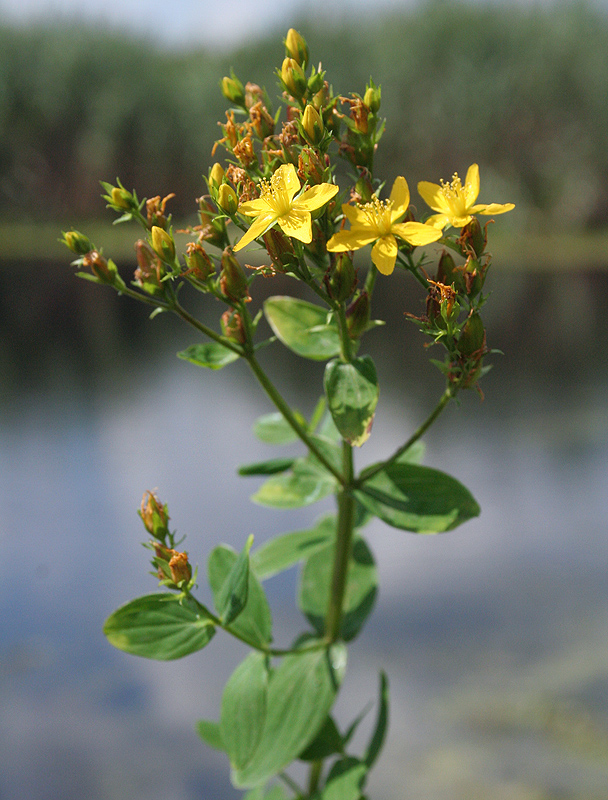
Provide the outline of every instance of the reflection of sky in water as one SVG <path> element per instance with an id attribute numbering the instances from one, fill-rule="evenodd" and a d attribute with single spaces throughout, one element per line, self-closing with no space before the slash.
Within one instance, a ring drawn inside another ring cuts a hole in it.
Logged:
<path id="1" fill-rule="evenodd" d="M 239 548 L 251 531 L 259 543 L 273 534 L 304 527 L 328 505 L 287 513 L 255 507 L 246 499 L 258 482 L 236 477 L 241 448 L 250 462 L 272 451 L 249 435 L 254 418 L 270 409 L 239 364 L 213 375 L 179 362 L 159 360 L 157 386 L 143 369 L 85 400 L 76 393 L 41 394 L 24 403 L 19 416 L 4 425 L 0 450 L 2 526 L 5 576 L 1 589 L 2 711 L 1 798 L 24 798 L 109 798 L 184 799 L 240 796 L 229 787 L 225 759 L 200 746 L 191 728 L 198 717 L 217 717 L 223 680 L 245 651 L 220 633 L 205 651 L 180 662 L 160 664 L 130 657 L 108 647 L 100 632 L 102 621 L 119 603 L 156 588 L 141 544 L 143 530 L 135 513 L 143 490 L 156 487 L 170 507 L 175 528 L 189 537 L 185 547 L 204 570 L 207 553 L 220 539 Z M 584 738 L 553 733 L 542 703 L 551 705 L 551 719 L 574 730 L 588 709 L 599 731 L 608 729 L 606 636 L 608 632 L 607 540 L 608 455 L 604 381 L 560 402 L 556 383 L 528 408 L 513 386 L 517 382 L 501 362 L 488 378 L 488 399 L 482 404 L 472 395 L 448 411 L 427 439 L 426 463 L 453 473 L 471 489 L 482 505 L 482 516 L 447 536 L 415 537 L 372 523 L 366 533 L 379 564 L 381 593 L 376 611 L 353 651 L 356 655 L 337 709 L 341 720 L 351 719 L 375 694 L 377 669 L 387 666 L 393 690 L 392 729 L 384 759 L 371 781 L 372 797 L 408 796 L 422 799 L 470 797 L 527 800 L 544 787 L 568 797 L 585 792 L 599 798 L 608 778 L 608 746 L 596 757 L 584 752 Z M 407 435 L 424 411 L 385 385 L 372 439 L 360 455 L 369 462 L 395 448 L 394 425 Z M 285 644 L 295 623 L 292 573 L 268 582 L 277 641 Z"/>

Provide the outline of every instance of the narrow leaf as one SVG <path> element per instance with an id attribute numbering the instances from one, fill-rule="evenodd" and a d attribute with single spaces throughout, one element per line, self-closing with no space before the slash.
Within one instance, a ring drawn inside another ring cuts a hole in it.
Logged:
<path id="1" fill-rule="evenodd" d="M 227 628 L 232 631 L 257 645 L 267 645 L 272 639 L 272 621 L 269 606 L 263 589 L 257 577 L 249 569 L 247 597 L 247 604 L 242 612 Z M 237 553 L 230 547 L 223 545 L 218 545 L 210 554 L 208 562 L 208 574 L 210 586 L 217 606 L 219 594 L 227 578 L 238 559 Z"/>
<path id="2" fill-rule="evenodd" d="M 326 309 L 302 300 L 287 296 L 276 296 L 267 299 L 264 305 L 264 313 L 274 333 L 281 342 L 298 355 L 314 360 L 325 360 L 340 354 L 340 336 L 337 324 L 332 319 L 328 319 L 328 313 Z"/>
<path id="3" fill-rule="evenodd" d="M 188 361 L 198 366 L 209 368 L 215 370 L 219 369 L 239 359 L 239 355 L 233 351 L 217 342 L 206 342 L 199 344 L 193 345 L 178 353 L 178 358 Z"/>
<path id="4" fill-rule="evenodd" d="M 388 725 L 388 681 L 384 672 L 380 672 L 379 704 L 378 713 L 375 729 L 363 761 L 370 770 L 377 758 L 383 745 Z"/>
<path id="5" fill-rule="evenodd" d="M 393 527 L 419 533 L 436 533 L 450 530 L 480 513 L 479 506 L 469 491 L 454 478 L 438 470 L 414 464 L 396 463 L 389 466 L 369 479 L 356 494 L 357 499 L 371 512 Z"/>
<path id="6" fill-rule="evenodd" d="M 332 717 L 328 716 L 325 722 L 315 738 L 299 756 L 299 760 L 308 761 L 322 760 L 334 754 L 343 752 L 343 741 L 340 733 Z"/>
<path id="7" fill-rule="evenodd" d="M 214 749 L 225 752 L 225 748 L 221 736 L 219 723 L 214 721 L 206 720 L 198 720 L 195 725 L 196 730 L 199 736 L 206 744 Z"/>
<path id="8" fill-rule="evenodd" d="M 254 464 L 244 465 L 238 468 L 238 475 L 243 476 L 271 475 L 283 472 L 291 468 L 295 460 L 294 458 L 278 458 L 262 462 L 252 463 Z"/>
<path id="9" fill-rule="evenodd" d="M 202 649 L 211 639 L 215 632 L 215 626 L 206 609 L 190 597 L 181 597 L 166 593 L 157 593 L 138 598 L 124 605 L 108 617 L 103 628 L 104 633 L 112 645 L 131 654 L 158 660 L 171 660 L 179 658 Z"/>
<path id="10" fill-rule="evenodd" d="M 369 355 L 354 359 L 351 363 L 344 363 L 336 359 L 329 362 L 325 368 L 324 383 L 329 409 L 336 427 L 344 439 L 352 445 L 361 446 L 369 437 L 379 395 L 379 389 L 374 362 Z"/>
<path id="11" fill-rule="evenodd" d="M 262 732 L 266 715 L 268 687 L 268 669 L 264 653 L 252 652 L 235 670 L 225 686 L 222 698 L 220 726 L 221 739 L 233 767 L 238 770 L 243 769 L 248 764 L 258 745 Z"/>
<path id="12" fill-rule="evenodd" d="M 227 576 L 215 600 L 217 610 L 224 625 L 228 625 L 236 619 L 246 606 L 248 593 L 249 577 L 249 553 L 254 536 L 250 536 L 243 550 L 239 555 Z"/>
<path id="13" fill-rule="evenodd" d="M 251 555 L 251 567 L 259 578 L 263 580 L 289 568 L 318 550 L 324 548 L 335 536 L 335 515 L 331 514 L 321 518 L 312 529 L 292 532 L 277 537 L 264 544 Z"/>

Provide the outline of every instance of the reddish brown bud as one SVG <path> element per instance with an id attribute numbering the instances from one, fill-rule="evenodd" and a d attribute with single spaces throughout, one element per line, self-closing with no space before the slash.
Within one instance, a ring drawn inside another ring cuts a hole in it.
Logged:
<path id="1" fill-rule="evenodd" d="M 215 266 L 211 259 L 203 247 L 198 243 L 190 242 L 186 247 L 186 255 L 185 259 L 188 266 L 189 270 L 194 277 L 201 281 L 206 281 L 209 277 L 215 273 Z"/>
<path id="2" fill-rule="evenodd" d="M 190 581 L 192 574 L 192 570 L 188 560 L 188 554 L 185 552 L 179 552 L 173 551 L 173 554 L 169 562 L 169 566 L 172 579 L 175 584 L 178 584 L 182 581 Z"/>
<path id="3" fill-rule="evenodd" d="M 244 344 L 246 340 L 244 328 L 241 315 L 237 312 L 233 310 L 227 310 L 222 315 L 220 322 L 223 334 L 228 338 L 240 344 Z"/>
<path id="4" fill-rule="evenodd" d="M 234 302 L 244 299 L 249 300 L 248 283 L 247 278 L 243 269 L 232 253 L 232 249 L 228 246 L 223 252 L 221 260 L 222 271 L 220 277 L 220 287 L 223 294 L 230 300 Z"/>

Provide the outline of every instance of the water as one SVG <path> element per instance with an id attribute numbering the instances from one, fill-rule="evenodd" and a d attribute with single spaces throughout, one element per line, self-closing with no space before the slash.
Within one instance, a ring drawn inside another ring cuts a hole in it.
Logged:
<path id="1" fill-rule="evenodd" d="M 122 602 L 156 588 L 141 543 L 144 531 L 135 513 L 143 491 L 157 487 L 194 562 L 204 566 L 208 552 L 219 540 L 240 547 L 250 532 L 258 543 L 275 534 L 304 527 L 329 504 L 287 513 L 261 509 L 247 500 L 259 482 L 236 477 L 236 464 L 268 457 L 276 451 L 254 440 L 249 428 L 269 404 L 239 363 L 213 374 L 174 359 L 173 352 L 197 340 L 164 318 L 150 323 L 127 302 L 68 277 L 56 265 L 38 265 L 38 272 L 23 271 L 15 294 L 15 271 L 2 270 L 2 401 L 0 423 L 0 500 L 4 579 L 0 592 L 1 717 L 0 796 L 2 800 L 230 798 L 241 795 L 230 787 L 225 759 L 198 742 L 192 728 L 198 717 L 217 718 L 224 678 L 245 652 L 219 633 L 207 649 L 179 662 L 159 664 L 113 651 L 101 634 L 102 620 Z M 426 463 L 452 473 L 470 488 L 482 506 L 482 516 L 447 536 L 419 537 L 371 523 L 366 533 L 379 565 L 381 594 L 374 614 L 352 650 L 351 666 L 336 711 L 344 724 L 375 697 L 378 669 L 387 668 L 392 688 L 391 730 L 386 750 L 370 782 L 368 794 L 376 800 L 402 795 L 415 800 L 603 798 L 608 784 L 608 589 L 607 582 L 608 443 L 605 272 L 558 275 L 496 274 L 488 317 L 490 344 L 504 350 L 484 382 L 485 402 L 472 393 L 448 409 L 427 438 Z M 371 332 L 367 347 L 378 363 L 382 392 L 372 438 L 359 455 L 362 464 L 387 453 L 419 423 L 442 387 L 426 361 L 418 334 L 402 315 L 407 292 L 399 283 L 397 291 L 380 287 L 376 309 L 389 309 L 389 340 Z M 289 400 L 303 395 L 302 410 L 311 411 L 322 369 L 277 351 L 272 368 Z M 268 582 L 277 643 L 286 643 L 299 619 L 293 603 L 294 571 Z M 373 714 L 356 742 L 363 747 Z"/>

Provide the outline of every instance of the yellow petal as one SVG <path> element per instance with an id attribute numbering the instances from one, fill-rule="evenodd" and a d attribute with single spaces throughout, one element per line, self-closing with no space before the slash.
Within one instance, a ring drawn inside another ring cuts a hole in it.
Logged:
<path id="1" fill-rule="evenodd" d="M 286 164 L 279 167 L 273 174 L 273 180 L 275 180 L 281 184 L 281 188 L 286 191 L 290 202 L 299 190 L 301 186 L 294 164 Z"/>
<path id="2" fill-rule="evenodd" d="M 472 205 L 479 195 L 480 185 L 479 170 L 478 166 L 475 162 L 469 168 L 466 175 L 464 191 L 467 207 Z"/>
<path id="3" fill-rule="evenodd" d="M 270 226 L 276 222 L 276 215 L 269 213 L 258 216 L 255 220 L 254 220 L 249 229 L 234 247 L 233 249 L 235 253 L 240 250 L 256 238 L 264 233 Z"/>
<path id="4" fill-rule="evenodd" d="M 438 214 L 429 216 L 424 224 L 432 226 L 437 228 L 442 229 L 451 224 L 449 217 L 443 214 Z"/>
<path id="5" fill-rule="evenodd" d="M 418 192 L 425 202 L 434 210 L 443 214 L 450 215 L 450 207 L 445 197 L 440 185 L 424 181 L 418 183 Z"/>
<path id="6" fill-rule="evenodd" d="M 371 255 L 372 261 L 379 271 L 385 275 L 390 275 L 394 270 L 398 249 L 394 236 L 390 235 L 382 237 L 378 240 L 372 249 Z"/>
<path id="7" fill-rule="evenodd" d="M 300 210 L 293 208 L 291 212 L 278 218 L 278 222 L 284 233 L 289 236 L 297 239 L 307 244 L 312 241 L 312 229 L 310 212 L 305 210 Z"/>
<path id="8" fill-rule="evenodd" d="M 342 207 L 342 211 L 349 222 L 353 225 L 358 225 L 364 227 L 369 224 L 369 216 L 361 207 L 344 204 Z"/>
<path id="9" fill-rule="evenodd" d="M 340 231 L 332 236 L 328 242 L 326 247 L 329 252 L 342 252 L 359 249 L 369 244 L 377 239 L 377 233 L 359 227 L 348 230 Z"/>
<path id="10" fill-rule="evenodd" d="M 310 211 L 316 210 L 324 205 L 340 191 L 338 186 L 326 183 L 323 183 L 309 188 L 299 197 L 293 203 L 293 209 L 304 209 Z"/>
<path id="11" fill-rule="evenodd" d="M 422 246 L 438 240 L 442 235 L 442 230 L 436 226 L 415 222 L 408 222 L 399 224 L 392 225 L 392 232 L 410 244 L 416 246 Z"/>
<path id="12" fill-rule="evenodd" d="M 511 203 L 503 204 L 499 204 L 493 203 L 485 206 L 485 210 L 478 212 L 484 215 L 492 215 L 505 213 L 513 209 L 515 205 Z"/>
<path id="13" fill-rule="evenodd" d="M 391 222 L 395 221 L 406 213 L 408 207 L 410 202 L 410 194 L 408 185 L 404 177 L 400 176 L 395 179 L 390 196 L 390 201 L 392 205 L 391 216 Z"/>
<path id="14" fill-rule="evenodd" d="M 246 216 L 257 216 L 261 214 L 269 212 L 270 208 L 266 199 L 262 198 L 258 198 L 253 200 L 241 203 L 238 207 L 238 212 Z"/>

